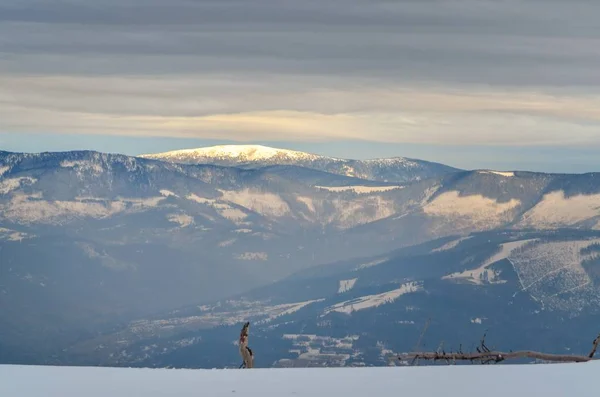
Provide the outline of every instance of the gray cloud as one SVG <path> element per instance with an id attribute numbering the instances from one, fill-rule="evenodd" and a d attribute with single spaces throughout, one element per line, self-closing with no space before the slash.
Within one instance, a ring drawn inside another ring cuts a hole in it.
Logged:
<path id="1" fill-rule="evenodd" d="M 526 0 L 516 1 L 385 1 L 373 0 L 267 1 L 187 1 L 183 0 L 100 2 L 90 0 L 68 1 L 0 1 L 0 49 L 6 56 L 1 66 L 6 70 L 42 73 L 46 63 L 54 66 L 51 70 L 56 73 L 63 69 L 88 73 L 181 73 L 201 69 L 207 71 L 334 74 L 376 75 L 399 79 L 421 79 L 447 82 L 476 82 L 498 84 L 583 85 L 600 83 L 595 67 L 600 60 L 600 28 L 596 21 L 600 11 L 600 3 Z"/>
<path id="2" fill-rule="evenodd" d="M 244 0 L 195 1 L 191 0 L 0 0 L 0 114 L 0 128 L 13 131 L 49 129 L 56 132 L 121 133 L 220 137 L 226 132 L 231 139 L 253 133 L 259 139 L 275 136 L 302 139 L 328 133 L 329 138 L 369 136 L 376 140 L 408 141 L 453 140 L 445 137 L 457 134 L 466 143 L 487 133 L 489 142 L 498 142 L 498 136 L 519 137 L 531 143 L 593 142 L 599 118 L 600 56 L 600 3 L 581 0 L 423 0 L 419 1 L 349 0 Z M 309 125 L 304 134 L 293 123 Z M 285 120 L 275 112 L 288 112 Z"/>

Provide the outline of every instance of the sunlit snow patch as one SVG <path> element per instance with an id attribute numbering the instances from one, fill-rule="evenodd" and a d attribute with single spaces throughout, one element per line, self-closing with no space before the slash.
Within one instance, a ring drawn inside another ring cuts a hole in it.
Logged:
<path id="1" fill-rule="evenodd" d="M 507 202 L 500 202 L 495 199 L 489 198 L 479 194 L 473 195 L 461 196 L 458 190 L 441 194 L 428 204 L 424 206 L 423 211 L 428 215 L 449 218 L 458 221 L 467 225 L 477 226 L 483 229 L 489 229 L 500 225 L 512 219 L 510 215 L 510 211 L 521 205 L 521 200 L 513 199 Z"/>
<path id="2" fill-rule="evenodd" d="M 24 184 L 28 184 L 30 185 L 38 181 L 34 178 L 28 177 L 21 177 L 17 178 L 13 178 L 4 180 L 0 182 L 0 194 L 7 194 L 11 192 L 20 188 Z"/>
<path id="3" fill-rule="evenodd" d="M 262 161 L 275 159 L 282 160 L 316 160 L 322 157 L 317 155 L 296 151 L 269 147 L 261 145 L 219 145 L 209 147 L 172 151 L 163 153 L 142 155 L 140 157 L 166 160 L 171 161 L 214 159 L 227 159 L 241 161 Z"/>
<path id="4" fill-rule="evenodd" d="M 5 240 L 3 241 L 19 242 L 25 239 L 26 239 L 34 237 L 26 233 L 15 231 L 10 229 L 2 228 L 0 226 L 0 241 Z"/>
<path id="5" fill-rule="evenodd" d="M 165 197 L 135 198 L 120 198 L 111 202 L 101 198 L 85 197 L 76 197 L 74 201 L 51 201 L 41 200 L 42 196 L 39 192 L 32 195 L 15 195 L 10 202 L 0 207 L 5 218 L 24 223 L 32 223 L 36 222 L 61 224 L 75 218 L 87 217 L 99 219 L 109 217 L 122 212 L 135 212 L 158 206 Z"/>
<path id="6" fill-rule="evenodd" d="M 204 204 L 215 209 L 215 210 L 220 216 L 233 222 L 237 222 L 238 223 L 249 216 L 245 212 L 238 208 L 236 208 L 227 203 L 223 202 L 219 202 L 218 200 L 201 197 L 195 194 L 191 194 L 186 197 L 189 201 L 190 200 L 200 204 Z"/>
<path id="7" fill-rule="evenodd" d="M 355 279 L 347 280 L 340 280 L 339 285 L 338 293 L 343 293 L 348 291 L 352 289 L 358 279 L 354 278 Z"/>
<path id="8" fill-rule="evenodd" d="M 60 163 L 60 167 L 67 168 L 73 168 L 80 172 L 92 172 L 98 174 L 105 172 L 103 166 L 99 163 L 94 161 L 88 160 L 65 160 Z"/>
<path id="9" fill-rule="evenodd" d="M 237 260 L 256 261 L 264 261 L 268 260 L 268 254 L 265 252 L 244 252 L 246 253 L 239 254 L 235 256 Z"/>
<path id="10" fill-rule="evenodd" d="M 491 265 L 501 260 L 507 259 L 514 250 L 520 248 L 528 243 L 538 240 L 536 239 L 531 239 L 527 240 L 523 240 L 505 243 L 500 245 L 501 248 L 499 252 L 488 259 L 479 267 L 475 269 L 458 272 L 442 277 L 442 279 L 461 279 L 476 284 L 482 284 L 485 282 L 493 284 L 496 283 L 505 283 L 505 280 L 499 280 L 498 275 L 494 270 L 487 268 Z"/>
<path id="11" fill-rule="evenodd" d="M 333 192 L 339 192 L 352 191 L 358 194 L 365 194 L 383 192 L 400 189 L 404 186 L 367 186 L 357 185 L 355 186 L 340 186 L 336 187 L 326 186 L 314 186 L 317 188 Z"/>
<path id="12" fill-rule="evenodd" d="M 228 201 L 258 213 L 264 216 L 269 216 L 280 217 L 290 213 L 290 209 L 288 205 L 279 195 L 257 191 L 249 189 L 245 189 L 238 191 L 233 191 L 219 190 L 222 194 L 222 200 Z"/>
<path id="13" fill-rule="evenodd" d="M 480 171 L 480 173 L 487 174 L 492 174 L 501 176 L 506 177 L 514 177 L 516 173 L 512 172 L 508 172 L 494 171 L 486 170 L 484 171 Z"/>
<path id="14" fill-rule="evenodd" d="M 414 282 L 409 282 L 411 283 L 403 284 L 400 288 L 380 294 L 365 296 L 342 302 L 329 307 L 324 312 L 323 316 L 332 312 L 336 312 L 350 314 L 353 312 L 377 307 L 394 301 L 404 294 L 413 293 L 422 290 L 422 286 Z"/>
<path id="15" fill-rule="evenodd" d="M 178 197 L 178 195 L 171 191 L 165 189 L 161 189 L 163 190 L 160 190 L 160 194 L 165 197 Z"/>
<path id="16" fill-rule="evenodd" d="M 546 194 L 540 202 L 530 210 L 524 214 L 522 220 L 518 226 L 528 226 L 540 229 L 550 229 L 574 225 L 578 223 L 595 217 L 600 216 L 600 194 L 588 195 L 578 195 L 566 198 L 564 191 L 556 191 L 551 193 Z"/>
<path id="17" fill-rule="evenodd" d="M 363 263 L 359 265 L 355 268 L 355 270 L 359 270 L 364 269 L 371 267 L 376 266 L 385 262 L 389 260 L 389 258 L 381 258 L 379 259 Z"/>
<path id="18" fill-rule="evenodd" d="M 180 227 L 183 228 L 187 227 L 193 224 L 194 224 L 194 219 L 193 217 L 186 214 L 169 214 L 167 219 L 171 222 L 179 224 Z"/>
<path id="19" fill-rule="evenodd" d="M 449 242 L 437 248 L 432 250 L 431 252 L 440 252 L 449 250 L 454 248 L 458 246 L 462 242 L 472 238 L 474 236 L 468 236 L 466 237 L 460 238 Z"/>

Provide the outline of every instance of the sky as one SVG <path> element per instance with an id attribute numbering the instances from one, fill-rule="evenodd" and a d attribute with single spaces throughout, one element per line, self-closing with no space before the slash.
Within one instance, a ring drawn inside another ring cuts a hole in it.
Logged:
<path id="1" fill-rule="evenodd" d="M 0 150 L 32 152 L 79 149 L 138 154 L 227 143 L 257 143 L 347 158 L 403 156 L 437 161 L 463 168 L 523 169 L 552 172 L 600 171 L 600 74 L 597 69 L 600 62 L 600 2 L 573 0 L 203 0 L 0 0 Z"/>

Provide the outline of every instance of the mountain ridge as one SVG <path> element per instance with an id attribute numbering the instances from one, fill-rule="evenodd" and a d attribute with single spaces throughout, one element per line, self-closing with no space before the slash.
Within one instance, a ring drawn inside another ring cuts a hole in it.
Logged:
<path id="1" fill-rule="evenodd" d="M 391 252 L 446 237 L 451 261 L 441 258 L 436 278 L 457 273 L 456 279 L 465 279 L 463 262 L 476 252 L 450 250 L 456 245 L 463 247 L 476 240 L 452 242 L 475 233 L 526 233 L 559 230 L 566 238 L 582 231 L 591 235 L 600 229 L 600 179 L 597 174 L 549 174 L 528 172 L 479 170 L 437 174 L 431 177 L 402 182 L 368 180 L 296 165 L 272 165 L 241 167 L 210 164 L 185 164 L 91 151 L 71 151 L 34 154 L 0 152 L 0 247 L 2 255 L 0 289 L 0 328 L 3 332 L 2 352 L 15 356 L 15 347 L 23 344 L 42 361 L 48 358 L 39 353 L 65 348 L 76 340 L 93 341 L 97 334 L 152 315 L 190 305 L 197 306 L 262 287 L 314 266 L 364 257 L 371 258 L 352 267 L 373 268 Z M 337 290 L 348 295 L 360 291 L 360 305 L 406 293 L 406 299 L 418 298 L 417 285 L 399 286 L 366 283 L 348 273 L 338 280 L 329 279 L 329 301 L 308 303 L 280 295 L 281 304 L 271 314 L 332 308 L 331 315 L 345 314 L 348 305 L 336 306 Z M 578 247 L 561 242 L 546 250 L 549 264 L 564 254 L 559 247 L 574 251 Z M 471 249 L 482 251 L 481 262 L 503 250 L 498 246 Z M 444 284 L 439 294 L 455 290 L 444 280 L 436 279 L 433 285 Z M 569 274 L 588 280 L 581 267 L 591 266 L 586 262 Z M 496 273 L 474 266 L 470 269 L 491 277 Z M 394 279 L 399 282 L 406 276 L 393 269 Z M 82 350 L 90 355 L 100 344 Z M 216 313 L 216 322 L 228 314 Z M 313 294 L 306 301 L 324 298 Z M 586 260 L 594 260 L 593 255 L 585 254 Z"/>
<path id="2" fill-rule="evenodd" d="M 277 157 L 304 159 L 328 158 L 334 160 L 342 160 L 336 158 L 299 151 L 293 150 L 276 148 L 262 145 L 251 144 L 247 145 L 218 145 L 207 147 L 202 147 L 189 149 L 175 150 L 161 153 L 151 154 L 143 154 L 137 157 L 148 158 L 160 158 L 165 159 L 189 156 L 190 157 L 206 157 L 223 158 L 242 159 L 252 161 L 270 159 Z"/>
<path id="3" fill-rule="evenodd" d="M 275 148 L 261 145 L 219 145 L 192 149 L 177 150 L 163 153 L 138 155 L 138 157 L 147 158 L 184 164 L 216 164 L 249 168 L 263 167 L 270 165 L 296 165 L 341 175 L 356 177 L 369 180 L 404 183 L 434 177 L 461 170 L 446 165 L 429 161 L 413 159 L 402 157 L 378 158 L 363 160 L 337 158 L 292 150 Z"/>

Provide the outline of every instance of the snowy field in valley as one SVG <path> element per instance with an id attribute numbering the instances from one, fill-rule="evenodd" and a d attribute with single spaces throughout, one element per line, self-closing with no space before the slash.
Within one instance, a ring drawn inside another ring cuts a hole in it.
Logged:
<path id="1" fill-rule="evenodd" d="M 600 371 L 600 362 L 580 364 L 465 366 L 355 368 L 267 369 L 237 370 L 186 370 L 13 366 L 0 366 L 0 397 L 39 397 L 43 396 L 78 397 L 162 397 L 167 396 L 190 397 L 214 397 L 233 396 L 256 397 L 281 397 L 286 396 L 305 397 L 422 396 L 492 397 L 523 396 L 564 397 L 568 396 L 587 397 L 600 396 L 600 386 L 597 382 L 597 375 Z"/>

